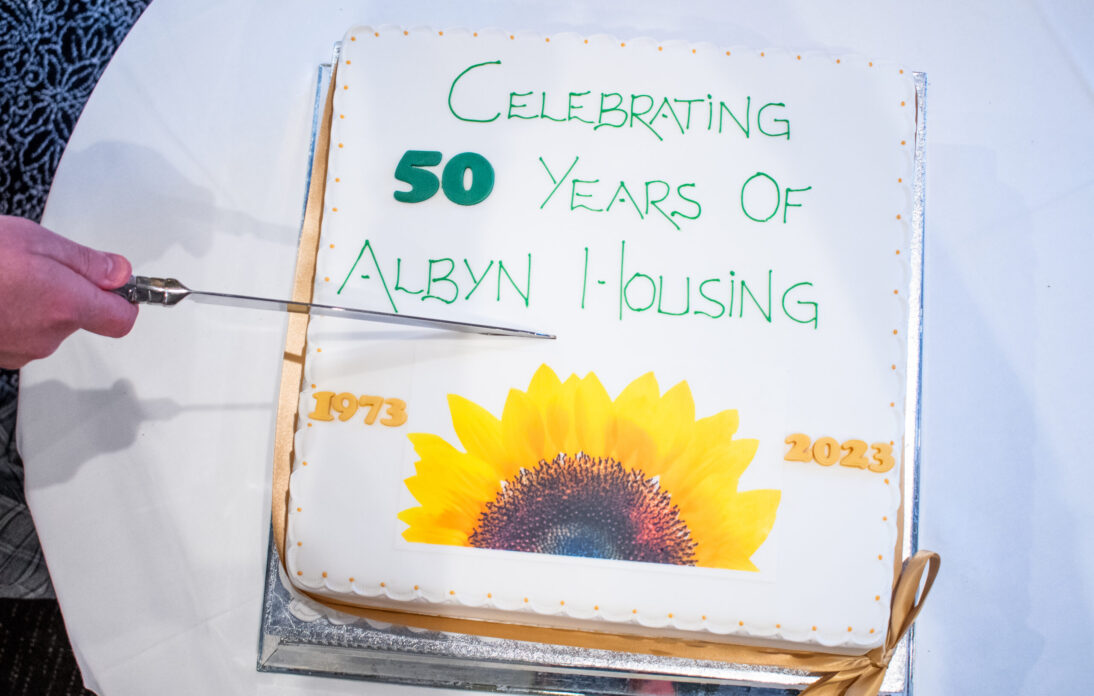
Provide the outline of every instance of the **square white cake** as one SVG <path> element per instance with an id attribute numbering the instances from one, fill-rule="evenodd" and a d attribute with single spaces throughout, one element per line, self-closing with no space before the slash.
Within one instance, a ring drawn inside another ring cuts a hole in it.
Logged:
<path id="1" fill-rule="evenodd" d="M 405 314 L 537 329 L 557 334 L 556 340 L 473 335 L 312 317 L 291 480 L 286 561 L 291 581 L 312 594 L 339 602 L 429 614 L 601 631 L 862 652 L 883 642 L 897 550 L 905 429 L 915 91 L 910 71 L 874 59 L 611 37 L 356 27 L 346 34 L 337 71 L 329 164 L 313 301 Z"/>

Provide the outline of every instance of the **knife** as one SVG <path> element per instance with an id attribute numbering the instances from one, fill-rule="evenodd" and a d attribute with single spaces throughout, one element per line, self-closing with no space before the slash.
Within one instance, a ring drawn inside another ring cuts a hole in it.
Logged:
<path id="1" fill-rule="evenodd" d="M 555 339 L 556 335 L 538 331 L 477 323 L 439 319 L 314 303 L 310 303 L 190 289 L 174 278 L 132 276 L 127 284 L 112 291 L 135 304 L 152 304 L 172 306 L 189 297 L 197 302 L 224 306 L 273 310 L 345 318 L 408 326 L 440 329 L 466 333 L 546 339 Z"/>

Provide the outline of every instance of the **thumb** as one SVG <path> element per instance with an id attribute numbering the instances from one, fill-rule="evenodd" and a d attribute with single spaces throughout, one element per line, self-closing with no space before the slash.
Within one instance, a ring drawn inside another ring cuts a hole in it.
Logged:
<path id="1" fill-rule="evenodd" d="M 42 228 L 40 233 L 34 240 L 35 251 L 41 255 L 46 256 L 62 264 L 102 289 L 112 289 L 120 287 L 127 282 L 131 274 L 131 266 L 127 259 L 120 255 L 99 251 L 82 245 Z"/>

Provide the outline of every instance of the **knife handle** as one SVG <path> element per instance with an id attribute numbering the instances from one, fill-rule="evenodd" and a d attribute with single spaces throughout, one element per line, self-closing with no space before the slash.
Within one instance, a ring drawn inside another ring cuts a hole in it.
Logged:
<path id="1" fill-rule="evenodd" d="M 121 296 L 133 304 L 158 304 L 166 306 L 175 305 L 192 292 L 176 279 L 139 276 L 132 276 L 125 285 L 111 291 Z"/>

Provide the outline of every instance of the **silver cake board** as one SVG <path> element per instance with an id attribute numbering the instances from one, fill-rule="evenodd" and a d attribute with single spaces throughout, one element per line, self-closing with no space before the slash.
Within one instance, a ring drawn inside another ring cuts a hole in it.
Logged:
<path id="1" fill-rule="evenodd" d="M 329 609 L 296 591 L 286 579 L 271 530 L 258 649 L 257 670 L 404 684 L 530 694 L 624 695 L 649 693 L 649 681 L 672 683 L 675 695 L 714 694 L 721 696 L 792 696 L 818 679 L 809 672 L 773 667 L 600 650 L 435 631 L 373 621 Z M 925 179 L 926 74 L 914 73 L 917 100 L 914 205 L 910 246 L 911 290 L 910 295 L 908 399 L 903 478 L 904 493 L 902 558 L 907 559 L 917 550 L 919 498 L 919 445 Z M 912 696 L 913 628 L 900 640 L 880 691 L 887 696 Z M 331 63 L 319 66 L 311 142 L 314 151 L 322 107 L 332 71 Z M 304 190 L 310 181 L 310 164 Z"/>

